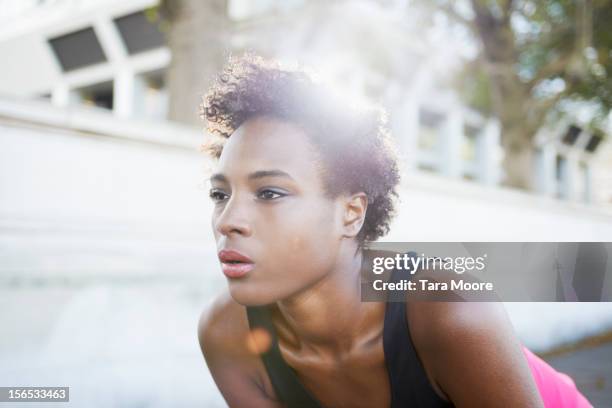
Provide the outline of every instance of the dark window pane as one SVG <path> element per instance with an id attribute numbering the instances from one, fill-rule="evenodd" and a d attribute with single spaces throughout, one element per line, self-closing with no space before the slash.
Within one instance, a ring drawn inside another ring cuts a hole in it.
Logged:
<path id="1" fill-rule="evenodd" d="M 603 138 L 599 135 L 593 134 L 589 140 L 585 148 L 588 152 L 592 153 L 596 150 Z"/>
<path id="2" fill-rule="evenodd" d="M 161 47 L 164 43 L 164 39 L 162 34 L 154 23 L 148 20 L 144 12 L 137 12 L 116 19 L 114 20 L 117 27 L 125 44 L 129 54 L 133 54 L 154 48 Z"/>
<path id="3" fill-rule="evenodd" d="M 563 142 L 570 145 L 573 145 L 576 141 L 581 132 L 581 129 L 575 125 L 571 125 L 563 137 Z"/>
<path id="4" fill-rule="evenodd" d="M 94 104 L 99 107 L 107 109 L 112 110 L 113 106 L 113 92 L 110 88 L 106 90 L 102 90 L 93 94 L 92 94 L 91 98 Z"/>
<path id="5" fill-rule="evenodd" d="M 112 110 L 114 101 L 113 90 L 113 82 L 111 81 L 96 84 L 74 90 L 78 93 L 83 104 Z"/>
<path id="6" fill-rule="evenodd" d="M 556 157 L 555 169 L 556 179 L 560 181 L 563 177 L 564 168 L 565 164 L 565 160 L 562 156 L 558 155 Z"/>
<path id="7" fill-rule="evenodd" d="M 444 119 L 444 115 L 439 113 L 424 109 L 419 109 L 419 121 L 421 125 L 428 127 L 436 127 L 442 123 Z"/>
<path id="8" fill-rule="evenodd" d="M 63 70 L 68 71 L 103 62 L 107 60 L 93 29 L 91 27 L 74 32 L 48 40 Z"/>

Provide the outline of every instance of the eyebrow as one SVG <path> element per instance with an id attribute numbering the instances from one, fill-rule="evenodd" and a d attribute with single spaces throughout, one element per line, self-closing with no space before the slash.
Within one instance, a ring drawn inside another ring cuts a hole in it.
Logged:
<path id="1" fill-rule="evenodd" d="M 275 169 L 271 170 L 260 170 L 249 174 L 248 177 L 249 180 L 254 180 L 262 178 L 271 177 L 280 177 L 287 178 L 291 180 L 295 180 L 289 174 L 281 170 Z M 222 173 L 216 173 L 211 176 L 210 181 L 227 182 L 228 180 L 226 176 Z"/>

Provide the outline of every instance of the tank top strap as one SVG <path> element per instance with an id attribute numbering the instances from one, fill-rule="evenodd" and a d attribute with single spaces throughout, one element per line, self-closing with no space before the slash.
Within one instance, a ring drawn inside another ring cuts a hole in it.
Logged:
<path id="1" fill-rule="evenodd" d="M 418 356 L 410 335 L 406 311 L 406 301 L 388 301 L 386 305 L 383 333 L 383 345 L 386 364 L 392 391 L 391 408 L 410 407 L 452 407 L 452 404 L 442 399 L 433 389 L 427 377 L 423 366 Z M 409 279 L 414 275 L 410 275 L 410 270 L 402 270 L 394 269 L 390 278 L 390 282 L 398 282 L 402 279 Z M 411 258 L 418 255 L 412 251 L 407 253 Z"/>
<path id="2" fill-rule="evenodd" d="M 300 382 L 294 369 L 287 364 L 282 357 L 278 343 L 275 328 L 273 327 L 270 309 L 268 305 L 263 306 L 246 306 L 249 325 L 251 330 L 258 328 L 265 330 L 271 337 L 271 346 L 269 350 L 261 355 L 264 364 L 276 393 L 280 400 L 287 405 L 288 408 L 322 408 L 318 402 L 303 386 Z"/>

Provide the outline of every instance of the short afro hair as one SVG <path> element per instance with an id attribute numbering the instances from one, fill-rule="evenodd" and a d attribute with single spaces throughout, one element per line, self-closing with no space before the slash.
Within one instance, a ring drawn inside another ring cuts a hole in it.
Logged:
<path id="1" fill-rule="evenodd" d="M 323 181 L 327 195 L 332 198 L 344 193 L 353 194 L 363 191 L 369 199 L 364 223 L 357 237 L 360 246 L 366 241 L 374 241 L 389 232 L 389 223 L 395 212 L 395 203 L 398 196 L 396 189 L 400 181 L 400 174 L 396 152 L 391 142 L 383 111 L 375 108 L 360 108 L 352 107 L 338 100 L 328 88 L 317 82 L 305 70 L 283 68 L 279 63 L 251 54 L 232 58 L 203 98 L 201 106 L 201 117 L 207 121 L 207 129 L 213 138 L 203 146 L 213 158 L 219 158 L 225 141 L 239 127 L 249 119 L 260 116 L 269 116 L 295 123 L 305 130 L 322 159 Z"/>

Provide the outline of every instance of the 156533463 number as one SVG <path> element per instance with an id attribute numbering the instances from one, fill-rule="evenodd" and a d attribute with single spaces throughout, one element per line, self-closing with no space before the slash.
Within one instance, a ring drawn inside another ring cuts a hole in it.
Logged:
<path id="1" fill-rule="evenodd" d="M 0 387 L 0 402 L 69 402 L 69 387 Z"/>

